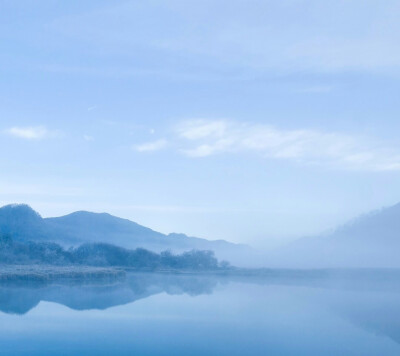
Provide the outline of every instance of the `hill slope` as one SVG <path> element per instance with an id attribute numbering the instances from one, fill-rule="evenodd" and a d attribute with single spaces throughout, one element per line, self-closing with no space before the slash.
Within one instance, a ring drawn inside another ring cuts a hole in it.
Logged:
<path id="1" fill-rule="evenodd" d="M 83 211 L 79 211 L 65 216 L 52 218 L 43 218 L 28 205 L 8 205 L 0 208 L 0 233 L 9 234 L 17 241 L 53 241 L 65 245 L 75 245 L 87 242 L 104 242 L 128 248 L 134 248 L 141 247 L 155 251 L 159 251 L 169 249 L 175 252 L 179 252 L 194 249 L 205 249 L 212 250 L 226 258 L 225 253 L 240 252 L 245 246 L 231 243 L 221 240 L 213 241 L 187 236 L 183 234 L 173 234 L 165 235 L 126 219 L 119 218 L 106 213 L 94 213 Z"/>
<path id="2" fill-rule="evenodd" d="M 400 267 L 400 204 L 391 207 L 382 209 L 362 216 L 342 226 L 331 233 L 325 235 L 303 238 L 271 254 L 269 259 L 273 265 L 283 265 L 291 267 Z"/>

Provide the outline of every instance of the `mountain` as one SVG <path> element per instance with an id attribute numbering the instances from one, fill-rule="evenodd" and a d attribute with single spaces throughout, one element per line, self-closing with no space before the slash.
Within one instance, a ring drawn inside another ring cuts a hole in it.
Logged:
<path id="1" fill-rule="evenodd" d="M 43 218 L 28 205 L 20 204 L 13 204 L 0 208 L 0 233 L 11 235 L 15 241 L 53 241 L 65 246 L 75 246 L 79 244 L 90 242 L 102 242 L 116 245 L 131 249 L 140 247 L 159 252 L 168 249 L 174 252 L 180 252 L 193 249 L 212 250 L 220 257 L 226 258 L 232 254 L 239 253 L 247 246 L 235 244 L 222 240 L 213 241 L 174 233 L 166 235 L 126 219 L 119 218 L 106 213 L 96 213 L 80 211 L 64 216 L 51 218 Z"/>
<path id="2" fill-rule="evenodd" d="M 374 267 L 400 268 L 400 204 L 397 205 L 372 212 L 347 223 L 330 233 L 324 235 L 302 238 L 272 253 L 269 258 L 272 265 L 284 265 L 288 267 Z"/>

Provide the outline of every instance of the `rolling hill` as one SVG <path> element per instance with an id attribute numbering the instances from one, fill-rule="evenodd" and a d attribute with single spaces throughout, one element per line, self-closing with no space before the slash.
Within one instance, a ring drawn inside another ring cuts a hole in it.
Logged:
<path id="1" fill-rule="evenodd" d="M 140 247 L 159 252 L 168 249 L 174 252 L 180 252 L 193 249 L 212 250 L 219 256 L 226 258 L 232 253 L 239 253 L 247 246 L 235 244 L 222 240 L 209 240 L 173 233 L 166 235 L 126 219 L 119 218 L 106 213 L 95 213 L 84 211 L 75 212 L 65 216 L 49 218 L 43 218 L 34 210 L 30 206 L 21 204 L 12 204 L 0 208 L 0 233 L 11 235 L 15 241 L 53 241 L 65 246 L 74 246 L 88 242 L 104 242 L 128 248 L 135 248 Z"/>
<path id="2" fill-rule="evenodd" d="M 362 216 L 349 222 L 327 234 L 302 238 L 272 253 L 268 257 L 271 265 L 291 267 L 334 267 L 369 268 L 375 267 L 400 268 L 400 203 L 391 207 L 381 209 Z"/>

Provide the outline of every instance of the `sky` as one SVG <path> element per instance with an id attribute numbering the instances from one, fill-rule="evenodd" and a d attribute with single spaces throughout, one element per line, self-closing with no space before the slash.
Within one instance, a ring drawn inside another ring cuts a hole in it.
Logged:
<path id="1" fill-rule="evenodd" d="M 263 247 L 273 247 L 302 236 L 319 234 L 369 211 L 400 202 L 400 108 L 398 98 L 400 90 L 400 1 L 342 0 L 226 0 L 66 1 L 0 0 L 0 204 L 27 203 L 46 217 L 63 215 L 77 210 L 103 211 L 130 219 L 164 233 L 175 232 L 212 239 L 223 239 Z"/>

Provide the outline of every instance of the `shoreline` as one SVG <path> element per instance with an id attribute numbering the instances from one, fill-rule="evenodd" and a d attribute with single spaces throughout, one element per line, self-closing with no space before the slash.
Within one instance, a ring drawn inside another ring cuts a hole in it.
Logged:
<path id="1" fill-rule="evenodd" d="M 98 279 L 105 278 L 116 279 L 125 278 L 127 274 L 134 273 L 157 274 L 188 275 L 223 276 L 252 277 L 321 277 L 345 275 L 363 275 L 393 273 L 400 273 L 400 268 L 311 268 L 307 269 L 285 268 L 241 268 L 233 267 L 226 269 L 205 270 L 173 269 L 167 269 L 135 268 L 120 266 L 110 266 L 106 267 L 79 265 L 70 265 L 64 266 L 35 264 L 29 265 L 0 264 L 0 282 L 16 279 L 37 280 L 49 281 L 57 279 Z"/>
<path id="2" fill-rule="evenodd" d="M 67 281 L 86 281 L 90 280 L 113 281 L 124 279 L 126 276 L 126 271 L 116 268 L 99 267 L 81 266 L 62 266 L 40 265 L 0 265 L 0 283 L 5 282 L 50 282 L 66 280 Z"/>

